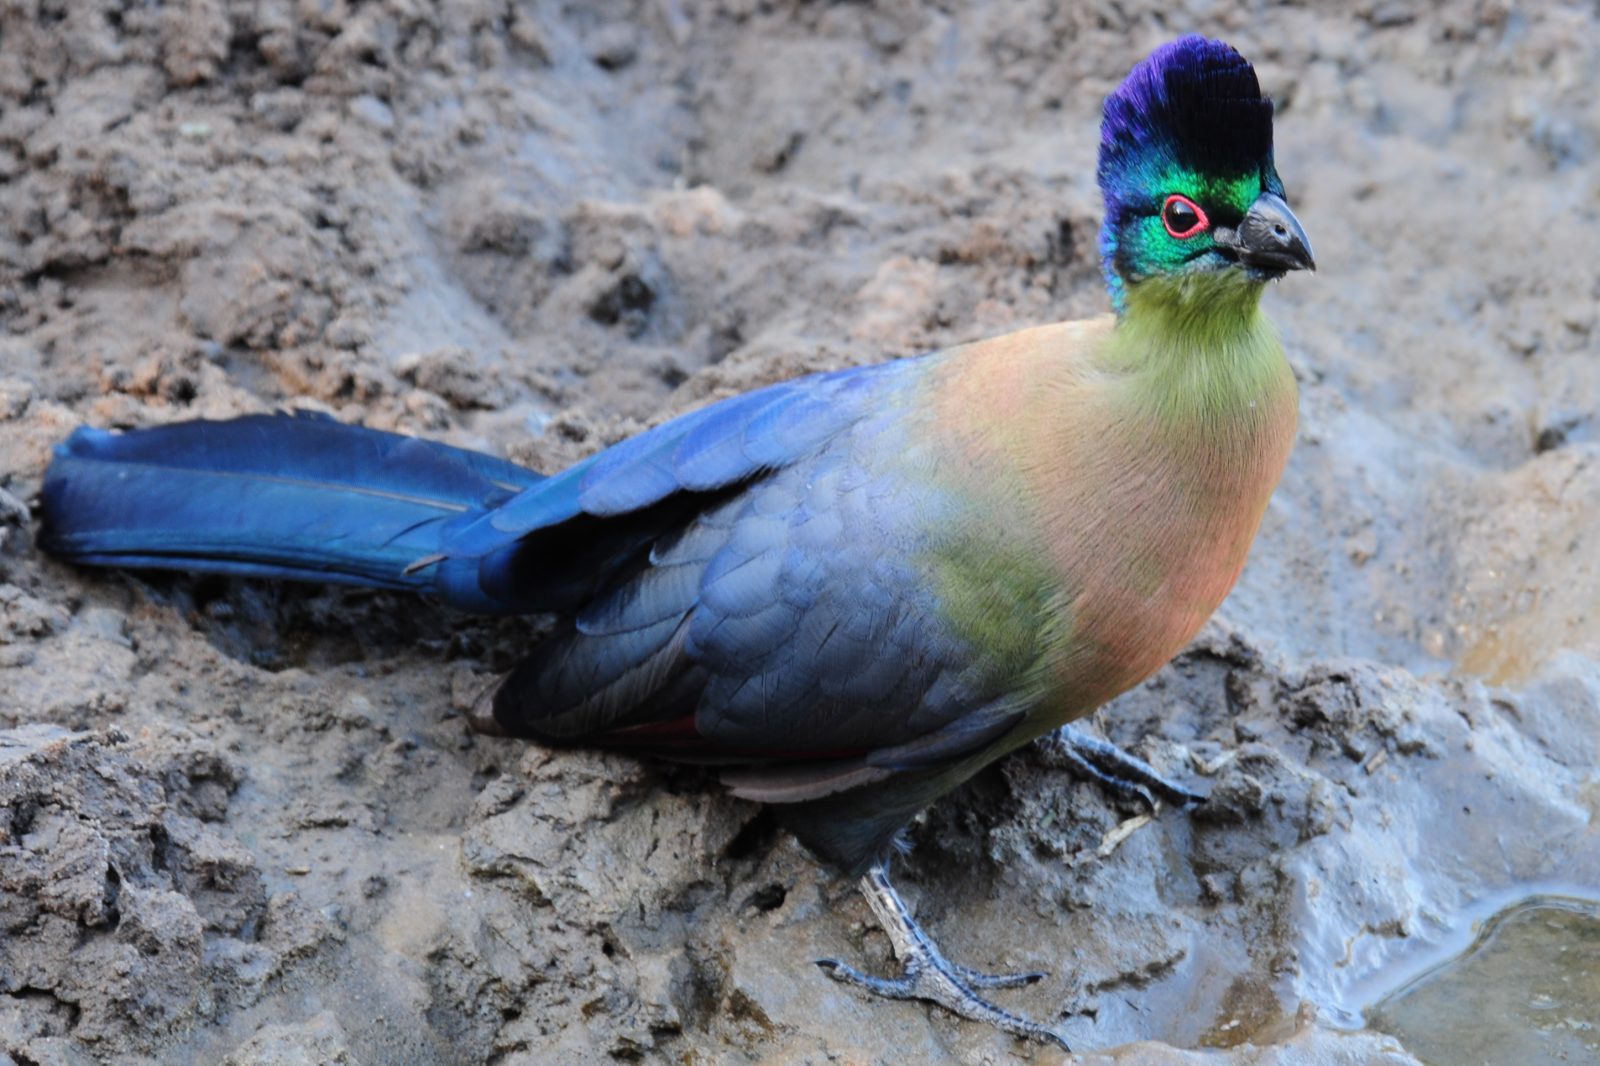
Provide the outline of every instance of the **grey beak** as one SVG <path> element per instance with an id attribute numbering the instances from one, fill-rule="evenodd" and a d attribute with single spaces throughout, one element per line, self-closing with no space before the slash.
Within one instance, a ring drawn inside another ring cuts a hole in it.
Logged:
<path id="1" fill-rule="evenodd" d="M 1227 246 L 1234 250 L 1243 264 L 1269 272 L 1278 273 L 1299 269 L 1316 269 L 1309 240 L 1300 223 L 1284 200 L 1275 194 L 1264 192 L 1253 203 Z"/>

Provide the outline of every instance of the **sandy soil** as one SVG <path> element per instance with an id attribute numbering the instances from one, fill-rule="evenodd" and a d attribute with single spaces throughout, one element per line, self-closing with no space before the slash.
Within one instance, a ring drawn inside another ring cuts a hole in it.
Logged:
<path id="1" fill-rule="evenodd" d="M 1139 55 L 1190 27 L 1228 38 L 1253 58 L 1280 107 L 1279 164 L 1321 265 L 1268 295 L 1303 387 L 1301 441 L 1240 588 L 1191 652 L 1095 719 L 1100 731 L 1213 794 L 1201 813 L 1143 820 L 1029 749 L 996 766 L 919 821 L 899 880 L 954 956 L 983 967 L 1052 971 L 1006 1002 L 1063 1024 L 1090 1063 L 1414 1063 L 1391 1037 L 1351 1029 L 1374 989 L 1458 940 L 1471 917 L 1533 883 L 1600 892 L 1600 614 L 1597 599 L 1600 351 L 1600 13 L 1593 4 L 1381 1 L 1234 12 L 1206 3 L 809 4 L 674 0 L 605 3 L 210 0 L 127 6 L 107 0 L 3 0 L 0 25 L 0 1063 L 1055 1062 L 1063 1056 L 911 1004 L 874 1003 L 824 979 L 808 960 L 833 954 L 887 969 L 888 946 L 849 884 L 832 879 L 753 807 L 724 797 L 699 774 L 470 736 L 460 715 L 536 633 L 536 623 L 482 624 L 400 597 L 66 569 L 36 552 L 30 514 L 51 447 L 80 422 L 122 427 L 296 406 L 487 450 L 550 470 L 704 400 L 806 370 L 875 360 L 1100 310 L 1093 161 L 1098 103 Z"/>

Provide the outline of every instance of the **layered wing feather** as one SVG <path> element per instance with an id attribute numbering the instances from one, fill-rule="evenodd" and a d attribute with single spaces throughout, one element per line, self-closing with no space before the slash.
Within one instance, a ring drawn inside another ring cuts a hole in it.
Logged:
<path id="1" fill-rule="evenodd" d="M 746 772 L 743 786 L 766 797 L 803 797 L 970 754 L 1014 727 L 1022 711 L 1005 701 L 1008 679 L 945 621 L 928 562 L 960 502 L 940 488 L 935 452 L 922 440 L 904 364 L 819 380 L 826 413 L 807 397 L 742 403 L 738 418 L 677 431 L 589 469 L 624 478 L 645 512 L 671 498 L 658 496 L 670 480 L 679 494 L 700 491 L 708 505 L 643 546 L 571 616 L 568 628 L 540 646 L 510 677 L 496 700 L 497 719 L 508 730 L 553 739 L 604 743 L 681 756 L 748 764 L 775 761 L 810 765 L 772 778 Z M 786 422 L 803 415 L 829 427 L 825 438 Z M 710 477 L 713 465 L 738 483 Z"/>

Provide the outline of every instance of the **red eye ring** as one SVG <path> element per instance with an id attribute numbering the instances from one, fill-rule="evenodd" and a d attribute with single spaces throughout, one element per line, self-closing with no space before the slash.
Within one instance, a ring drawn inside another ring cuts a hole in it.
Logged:
<path id="1" fill-rule="evenodd" d="M 1161 215 L 1162 222 L 1168 233 L 1176 239 L 1185 240 L 1193 237 L 1209 228 L 1210 223 L 1206 214 L 1200 206 L 1187 197 L 1180 194 L 1172 194 L 1167 197 L 1163 204 Z"/>

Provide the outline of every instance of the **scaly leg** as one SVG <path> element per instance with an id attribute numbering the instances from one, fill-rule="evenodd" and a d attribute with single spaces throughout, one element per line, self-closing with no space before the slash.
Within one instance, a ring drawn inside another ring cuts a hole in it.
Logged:
<path id="1" fill-rule="evenodd" d="M 987 974 L 949 962 L 917 922 L 890 882 L 885 865 L 877 863 L 862 878 L 859 886 L 892 944 L 895 955 L 905 968 L 899 977 L 883 978 L 866 974 L 836 959 L 818 959 L 818 964 L 835 980 L 856 986 L 877 995 L 897 999 L 920 999 L 937 1004 L 960 1016 L 994 1026 L 1013 1035 L 1055 1045 L 1070 1051 L 1065 1039 L 1053 1029 L 995 1005 L 977 993 L 978 988 L 1007 988 L 1030 984 L 1045 976 L 1041 973 Z"/>
<path id="2" fill-rule="evenodd" d="M 1157 797 L 1181 809 L 1201 804 L 1206 798 L 1163 777 L 1153 767 L 1110 743 L 1081 732 L 1068 725 L 1042 740 L 1048 750 L 1063 760 L 1075 773 L 1119 794 L 1139 796 L 1153 811 Z"/>

